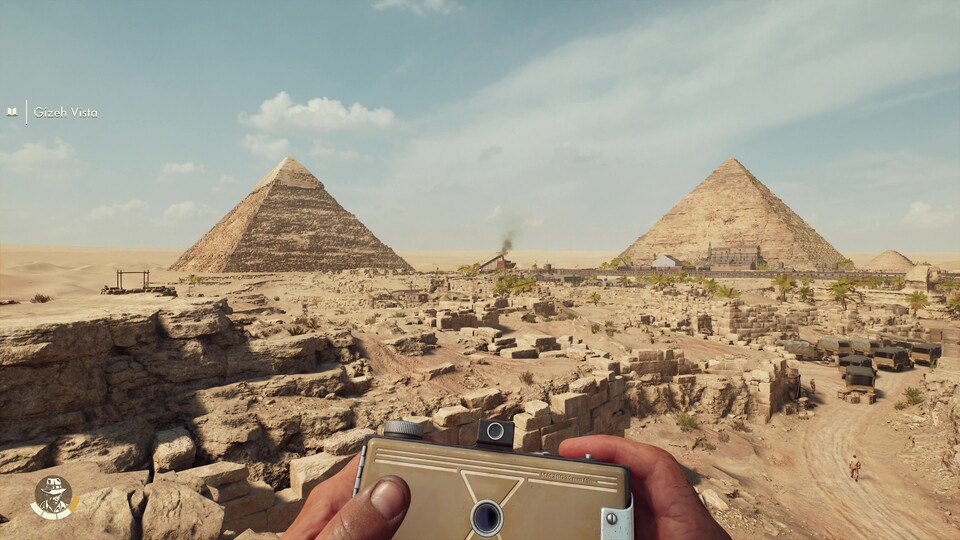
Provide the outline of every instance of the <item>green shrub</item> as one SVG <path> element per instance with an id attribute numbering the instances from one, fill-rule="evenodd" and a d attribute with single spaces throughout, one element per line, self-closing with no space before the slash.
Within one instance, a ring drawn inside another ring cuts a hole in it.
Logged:
<path id="1" fill-rule="evenodd" d="M 530 385 L 534 383 L 534 378 L 533 373 L 529 371 L 525 371 L 518 376 L 519 380 L 526 385 Z"/>
<path id="2" fill-rule="evenodd" d="M 52 297 L 41 293 L 36 293 L 31 300 L 31 303 L 46 303 L 52 300 Z"/>
<path id="3" fill-rule="evenodd" d="M 732 423 L 731 428 L 736 431 L 748 433 L 752 431 L 751 429 L 743 420 L 737 419 Z"/>
<path id="4" fill-rule="evenodd" d="M 907 404 L 904 400 L 898 400 L 894 405 L 895 410 L 901 410 L 905 409 L 908 405 Z"/>
<path id="5" fill-rule="evenodd" d="M 912 405 L 917 405 L 923 402 L 924 400 L 920 389 L 915 387 L 908 387 L 904 390 L 903 394 L 906 399 L 907 404 Z"/>
<path id="6" fill-rule="evenodd" d="M 537 321 L 536 316 L 532 313 L 526 313 L 521 316 L 521 320 L 524 322 L 530 323 L 534 323 Z"/>
<path id="7" fill-rule="evenodd" d="M 591 332 L 594 334 L 600 333 L 601 327 L 599 323 L 592 323 L 591 326 Z"/>
<path id="8" fill-rule="evenodd" d="M 726 431 L 722 431 L 718 433 L 718 439 L 721 443 L 725 443 L 730 441 L 730 436 Z"/>
<path id="9" fill-rule="evenodd" d="M 407 314 L 406 313 L 402 311 L 398 311 L 393 314 L 393 317 L 398 318 L 402 318 L 407 317 Z"/>
<path id="10" fill-rule="evenodd" d="M 678 425 L 682 431 L 686 432 L 697 428 L 698 423 L 695 417 L 687 413 L 683 412 L 676 415 L 676 420 Z"/>
<path id="11" fill-rule="evenodd" d="M 290 336 L 297 336 L 302 335 L 307 333 L 307 329 L 301 326 L 297 325 L 293 325 L 286 329 Z"/>

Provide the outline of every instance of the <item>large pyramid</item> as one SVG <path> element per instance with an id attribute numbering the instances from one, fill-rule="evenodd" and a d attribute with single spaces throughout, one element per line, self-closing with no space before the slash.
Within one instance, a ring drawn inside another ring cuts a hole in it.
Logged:
<path id="1" fill-rule="evenodd" d="M 171 266 L 170 270 L 204 272 L 278 272 L 337 271 L 346 269 L 371 268 L 413 271 L 412 267 L 381 241 L 352 214 L 339 205 L 315 176 L 295 159 L 287 157 L 265 176 L 246 197 Z"/>
<path id="2" fill-rule="evenodd" d="M 894 250 L 887 250 L 871 260 L 859 269 L 878 272 L 906 272 L 914 267 L 914 263 L 909 259 L 900 253 Z"/>
<path id="3" fill-rule="evenodd" d="M 709 246 L 718 247 L 759 245 L 764 259 L 774 268 L 781 261 L 785 267 L 800 270 L 833 269 L 844 257 L 735 159 L 727 160 L 665 215 L 621 255 L 629 256 L 637 263 L 648 263 L 659 255 L 668 255 L 695 263 L 706 258 Z"/>

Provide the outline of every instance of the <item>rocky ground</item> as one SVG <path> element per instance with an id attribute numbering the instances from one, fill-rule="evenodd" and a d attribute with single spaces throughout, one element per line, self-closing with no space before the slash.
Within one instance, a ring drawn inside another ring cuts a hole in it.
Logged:
<path id="1" fill-rule="evenodd" d="M 926 538 L 955 536 L 960 526 L 957 381 L 960 377 L 923 367 L 903 373 L 881 372 L 877 404 L 851 404 L 835 398 L 842 382 L 833 366 L 790 360 L 804 381 L 816 379 L 818 392 L 803 415 L 776 403 L 768 423 L 762 409 L 785 375 L 778 367 L 785 355 L 768 340 L 714 340 L 678 329 L 682 318 L 724 307 L 691 286 L 674 292 L 639 288 L 549 286 L 496 304 L 491 277 L 440 276 L 442 285 L 424 305 L 372 305 L 371 298 L 396 289 L 430 290 L 435 275 L 404 276 L 364 271 L 333 274 L 210 275 L 193 285 L 176 284 L 181 298 L 77 296 L 44 304 L 25 303 L 0 307 L 0 400 L 4 406 L 0 445 L 0 516 L 0 536 L 36 529 L 38 519 L 29 508 L 35 483 L 52 469 L 71 481 L 82 500 L 75 519 L 45 526 L 42 536 L 86 526 L 119 537 L 139 534 L 190 537 L 240 533 L 241 518 L 224 517 L 218 487 L 164 478 L 160 469 L 188 470 L 210 463 L 241 463 L 250 480 L 233 480 L 245 490 L 244 501 L 259 497 L 279 512 L 297 508 L 280 500 L 302 487 L 294 472 L 303 458 L 327 454 L 334 463 L 355 447 L 356 436 L 376 429 L 385 419 L 409 416 L 434 417 L 443 408 L 466 404 L 489 417 L 511 418 L 528 403 L 585 387 L 583 380 L 613 367 L 626 386 L 624 408 L 634 416 L 624 436 L 666 448 L 679 458 L 710 510 L 735 538 L 781 537 L 838 538 Z M 437 311 L 469 308 L 480 315 L 498 305 L 500 338 L 436 328 Z M 63 373 L 60 362 L 73 368 L 51 382 L 68 389 L 61 408 L 35 397 L 28 382 L 39 373 Z M 530 359 L 493 353 L 494 339 L 518 340 L 516 351 L 535 344 L 537 335 L 560 338 Z M 196 512 L 209 516 L 206 527 L 181 529 L 171 500 L 189 500 Z M 777 306 L 765 286 L 744 284 L 748 304 Z M 486 389 L 498 390 L 497 404 L 484 407 L 468 404 L 463 395 Z M 865 464 L 860 482 L 850 482 L 844 465 L 854 451 Z M 895 407 L 907 387 L 920 388 L 924 402 L 899 409 Z M 754 371 L 775 371 L 762 398 Z M 678 413 L 690 413 L 697 425 L 679 428 Z M 108 523 L 101 518 L 106 508 L 115 508 Z M 172 453 L 157 457 L 160 443 Z"/>

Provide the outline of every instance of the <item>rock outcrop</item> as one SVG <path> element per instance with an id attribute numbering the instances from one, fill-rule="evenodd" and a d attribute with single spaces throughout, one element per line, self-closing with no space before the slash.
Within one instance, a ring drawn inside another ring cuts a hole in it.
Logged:
<path id="1" fill-rule="evenodd" d="M 362 268 L 390 269 L 407 272 L 414 269 L 380 240 L 352 214 L 346 211 L 325 189 L 322 183 L 302 165 L 292 158 L 286 157 L 254 187 L 253 191 L 171 266 L 171 270 L 199 272 L 289 272 L 334 271 Z"/>
<path id="2" fill-rule="evenodd" d="M 760 247 L 762 256 L 773 266 L 782 262 L 786 267 L 802 270 L 832 269 L 845 258 L 821 236 L 737 161 L 731 158 L 726 161 L 664 216 L 621 255 L 631 257 L 636 264 L 650 263 L 659 255 L 667 255 L 694 262 L 706 258 L 709 247 L 756 245 Z"/>
<path id="3" fill-rule="evenodd" d="M 154 454 L 154 430 L 179 425 L 189 428 L 205 456 L 225 454 L 232 444 L 258 438 L 262 427 L 242 420 L 242 414 L 211 415 L 195 405 L 205 400 L 209 388 L 260 377 L 304 372 L 303 378 L 272 378 L 250 383 L 265 396 L 324 396 L 369 387 L 368 380 L 347 377 L 339 361 L 348 359 L 354 338 L 348 333 L 314 333 L 254 340 L 230 320 L 230 309 L 225 300 L 184 298 L 173 300 L 151 298 L 126 305 L 132 312 L 110 315 L 97 311 L 23 319 L 6 319 L 0 330 L 0 472 L 27 471 L 78 460 L 95 461 L 110 470 L 123 471 L 145 466 Z M 159 470 L 193 466 L 188 439 L 179 438 L 180 449 L 165 445 L 158 456 Z M 237 434 L 243 430 L 249 431 L 246 440 Z"/>

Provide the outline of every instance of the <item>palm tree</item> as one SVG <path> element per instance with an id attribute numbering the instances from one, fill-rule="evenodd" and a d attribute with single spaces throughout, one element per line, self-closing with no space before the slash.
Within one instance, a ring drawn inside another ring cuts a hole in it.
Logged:
<path id="1" fill-rule="evenodd" d="M 740 297 L 741 291 L 729 286 L 724 285 L 720 285 L 717 289 L 716 294 L 718 297 L 728 299 L 735 299 Z"/>
<path id="2" fill-rule="evenodd" d="M 600 293 L 594 292 L 589 295 L 589 301 L 596 305 L 598 304 L 601 298 L 599 294 Z"/>
<path id="3" fill-rule="evenodd" d="M 797 290 L 798 294 L 800 295 L 801 301 L 806 302 L 813 299 L 813 295 L 814 293 L 812 288 L 808 286 L 804 285 Z"/>
<path id="4" fill-rule="evenodd" d="M 960 315 L 960 294 L 949 297 L 947 301 L 947 309 L 951 314 L 955 316 Z"/>
<path id="5" fill-rule="evenodd" d="M 852 283 L 846 278 L 841 278 L 832 284 L 829 289 L 829 294 L 835 301 L 841 305 L 843 311 L 845 311 L 847 307 L 847 303 L 852 300 L 856 291 Z"/>
<path id="6" fill-rule="evenodd" d="M 717 292 L 720 285 L 716 280 L 716 279 L 710 278 L 703 281 L 703 285 L 706 290 L 712 295 L 716 295 Z"/>
<path id="7" fill-rule="evenodd" d="M 627 287 L 631 284 L 631 279 L 627 276 L 620 276 L 618 279 L 619 284 L 622 286 Z"/>
<path id="8" fill-rule="evenodd" d="M 650 281 L 654 286 L 659 287 L 668 287 L 673 285 L 673 280 L 671 277 L 661 273 L 658 273 L 650 276 Z"/>
<path id="9" fill-rule="evenodd" d="M 678 269 L 674 274 L 674 279 L 680 283 L 684 283 L 688 281 L 689 277 L 687 273 L 683 269 Z"/>
<path id="10" fill-rule="evenodd" d="M 907 304 L 914 312 L 914 316 L 916 317 L 918 310 L 926 307 L 930 305 L 930 302 L 925 293 L 918 291 L 914 291 L 906 297 Z"/>
<path id="11" fill-rule="evenodd" d="M 779 274 L 770 282 L 779 292 L 778 299 L 782 302 L 786 301 L 786 293 L 795 286 L 795 282 L 791 276 L 787 274 Z"/>

